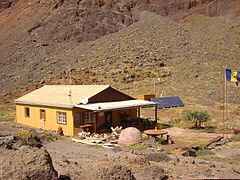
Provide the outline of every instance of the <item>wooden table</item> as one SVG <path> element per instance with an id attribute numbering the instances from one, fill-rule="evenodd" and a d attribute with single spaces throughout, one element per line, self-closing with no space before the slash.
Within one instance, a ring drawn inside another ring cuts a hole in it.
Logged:
<path id="1" fill-rule="evenodd" d="M 143 132 L 149 136 L 152 136 L 157 142 L 157 136 L 160 136 L 158 135 L 162 136 L 168 133 L 166 130 L 160 129 L 162 130 L 152 129 L 148 129 L 150 130 L 146 130 Z"/>
<path id="2" fill-rule="evenodd" d="M 80 128 L 85 131 L 85 130 L 88 131 L 89 131 L 90 128 L 90 132 L 92 132 L 93 124 L 83 124 L 85 125 L 81 125 Z"/>

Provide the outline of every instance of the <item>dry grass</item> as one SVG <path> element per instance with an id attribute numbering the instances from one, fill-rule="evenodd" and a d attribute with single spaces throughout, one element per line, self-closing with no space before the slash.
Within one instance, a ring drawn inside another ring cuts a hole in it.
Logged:
<path id="1" fill-rule="evenodd" d="M 128 146 L 129 150 L 143 150 L 147 148 L 148 147 L 144 144 L 140 143 L 135 143 L 137 144 L 132 144 Z"/>
<path id="2" fill-rule="evenodd" d="M 186 147 L 192 147 L 193 145 L 197 145 L 201 147 L 204 147 L 207 143 L 209 140 L 209 138 L 198 138 L 184 137 L 185 138 L 179 137 L 175 137 L 175 139 L 179 142 L 180 142 Z"/>
<path id="3" fill-rule="evenodd" d="M 0 95 L 0 121 L 9 121 L 14 119 L 15 107 L 13 103 L 8 100 L 4 97 L 1 97 Z"/>

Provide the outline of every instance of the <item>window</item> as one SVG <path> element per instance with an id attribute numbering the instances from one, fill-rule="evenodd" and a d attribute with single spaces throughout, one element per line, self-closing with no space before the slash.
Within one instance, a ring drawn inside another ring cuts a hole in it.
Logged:
<path id="1" fill-rule="evenodd" d="M 30 117 L 30 108 L 26 107 L 25 108 L 25 117 Z"/>
<path id="2" fill-rule="evenodd" d="M 67 124 L 66 112 L 57 112 L 57 123 L 60 124 Z"/>
<path id="3" fill-rule="evenodd" d="M 42 120 L 46 120 L 46 111 L 42 109 L 40 109 L 40 119 Z"/>
<path id="4" fill-rule="evenodd" d="M 90 112 L 84 112 L 83 117 L 84 115 L 84 124 L 91 123 L 93 123 L 94 118 L 94 114 Z"/>

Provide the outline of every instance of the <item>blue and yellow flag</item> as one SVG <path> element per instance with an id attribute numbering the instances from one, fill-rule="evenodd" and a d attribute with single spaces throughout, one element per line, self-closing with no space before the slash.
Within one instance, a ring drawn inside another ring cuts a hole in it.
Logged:
<path id="1" fill-rule="evenodd" d="M 236 83 L 240 82 L 240 72 L 236 70 L 226 69 L 226 80 L 230 82 L 235 82 Z"/>

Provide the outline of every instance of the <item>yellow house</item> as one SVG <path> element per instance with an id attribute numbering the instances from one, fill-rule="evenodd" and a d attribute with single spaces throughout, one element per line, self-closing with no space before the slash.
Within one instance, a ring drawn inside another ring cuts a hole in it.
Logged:
<path id="1" fill-rule="evenodd" d="M 111 126 L 123 125 L 124 127 L 136 124 L 137 122 L 136 118 L 140 117 L 140 108 L 148 106 L 156 106 L 156 103 L 142 100 L 134 100 L 134 98 L 119 91 L 107 85 L 47 85 L 15 100 L 16 106 L 16 115 L 17 123 L 37 128 L 56 131 L 60 127 L 62 128 L 64 135 L 72 136 L 77 134 L 82 130 L 87 130 L 93 132 L 104 132 L 109 130 Z"/>

